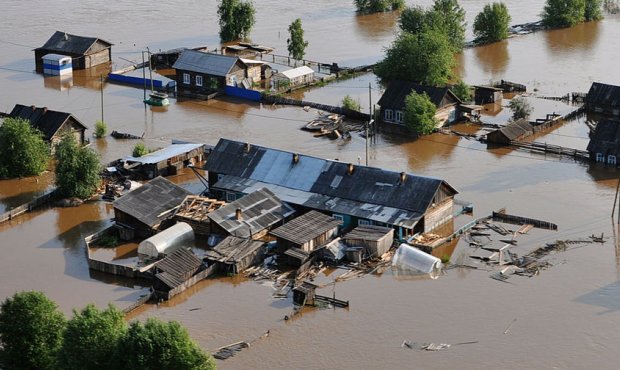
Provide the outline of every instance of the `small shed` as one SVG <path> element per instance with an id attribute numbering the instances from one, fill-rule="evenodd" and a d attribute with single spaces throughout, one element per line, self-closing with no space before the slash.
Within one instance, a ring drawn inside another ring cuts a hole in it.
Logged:
<path id="1" fill-rule="evenodd" d="M 491 86 L 474 86 L 475 94 L 475 104 L 487 104 L 494 103 L 501 104 L 503 96 L 503 89 Z"/>
<path id="2" fill-rule="evenodd" d="M 267 62 L 250 59 L 241 58 L 241 61 L 246 64 L 247 67 L 246 78 L 249 79 L 252 83 L 256 83 L 261 81 L 263 74 L 262 72 L 263 66 L 268 66 Z"/>
<path id="3" fill-rule="evenodd" d="M 339 237 L 326 244 L 321 249 L 319 253 L 321 259 L 331 264 L 338 264 L 346 255 L 347 246 L 342 239 Z"/>
<path id="4" fill-rule="evenodd" d="M 188 195 L 178 208 L 174 216 L 175 220 L 179 222 L 184 222 L 190 225 L 193 229 L 195 234 L 202 235 L 207 235 L 211 234 L 210 219 L 208 218 L 208 214 L 220 208 L 226 204 L 226 202 L 206 197 L 194 195 Z"/>
<path id="5" fill-rule="evenodd" d="M 149 238 L 141 242 L 138 247 L 138 255 L 145 259 L 155 259 L 172 253 L 176 250 L 182 247 L 192 247 L 194 243 L 195 239 L 194 233 L 192 227 L 186 223 L 180 222 Z"/>
<path id="6" fill-rule="evenodd" d="M 272 85 L 275 89 L 279 89 L 283 87 L 292 87 L 299 86 L 307 84 L 314 82 L 314 70 L 307 66 L 300 66 L 302 67 L 295 68 L 281 72 L 272 75 Z"/>
<path id="7" fill-rule="evenodd" d="M 112 43 L 95 37 L 87 37 L 75 35 L 60 31 L 56 31 L 44 45 L 34 50 L 36 71 L 43 74 L 44 68 L 43 56 L 50 54 L 56 54 L 72 57 L 72 69 L 87 69 L 111 61 L 111 49 Z"/>
<path id="8" fill-rule="evenodd" d="M 74 135 L 78 143 L 84 144 L 85 140 L 85 130 L 88 128 L 80 121 L 70 113 L 51 110 L 46 107 L 26 106 L 17 103 L 9 115 L 10 117 L 28 120 L 32 126 L 42 132 L 44 140 L 50 143 L 52 149 L 61 139 L 63 133 L 68 132 Z"/>
<path id="9" fill-rule="evenodd" d="M 208 216 L 211 221 L 212 232 L 221 235 L 230 235 L 242 238 L 257 239 L 261 238 L 272 228 L 280 224 L 295 212 L 288 204 L 283 202 L 272 192 L 266 188 L 262 188 L 244 196 L 210 213 Z"/>
<path id="10" fill-rule="evenodd" d="M 303 283 L 293 288 L 293 301 L 295 305 L 299 306 L 303 306 L 307 305 L 312 306 L 314 305 L 315 292 L 318 285 L 316 285 L 306 281 L 303 282 Z"/>
<path id="11" fill-rule="evenodd" d="M 534 130 L 533 126 L 525 119 L 520 119 L 520 120 L 507 124 L 506 126 L 491 132 L 487 134 L 487 142 L 493 144 L 506 145 L 510 145 L 511 141 L 519 140 L 529 136 L 533 134 Z"/>
<path id="12" fill-rule="evenodd" d="M 614 166 L 618 165 L 618 159 L 620 156 L 620 122 L 611 120 L 603 120 L 598 122 L 594 130 L 591 134 L 590 141 L 588 145 L 587 150 L 589 153 L 590 160 Z"/>
<path id="13" fill-rule="evenodd" d="M 117 199 L 113 203 L 115 219 L 118 226 L 125 230 L 124 239 L 130 240 L 135 236 L 145 238 L 149 237 L 165 227 L 162 227 L 162 223 L 172 216 L 174 211 L 184 200 L 190 194 L 192 193 L 162 177 L 158 177 L 138 188 L 129 192 Z"/>
<path id="14" fill-rule="evenodd" d="M 218 264 L 218 271 L 228 274 L 237 274 L 246 269 L 263 261 L 264 255 L 263 247 L 264 243 L 263 241 L 228 236 L 213 248 L 205 253 L 205 257 L 209 262 Z"/>
<path id="15" fill-rule="evenodd" d="M 310 258 L 310 254 L 296 247 L 288 248 L 284 253 L 286 257 L 286 263 L 292 267 L 297 268 L 301 266 Z"/>
<path id="16" fill-rule="evenodd" d="M 191 250 L 184 248 L 180 248 L 170 255 L 157 262 L 152 268 L 153 278 L 153 289 L 157 298 L 167 300 L 191 286 L 204 277 L 202 271 L 204 271 L 204 266 L 201 260 Z"/>
<path id="17" fill-rule="evenodd" d="M 362 248 L 364 256 L 371 258 L 381 257 L 385 253 L 391 248 L 394 238 L 394 229 L 385 227 L 370 225 L 366 225 L 357 227 L 343 237 L 344 243 L 349 246 L 355 248 Z"/>
<path id="18" fill-rule="evenodd" d="M 620 116 L 620 86 L 594 82 L 587 94 L 585 100 L 585 106 L 587 111 L 592 112 L 607 114 L 615 116 Z"/>
<path id="19" fill-rule="evenodd" d="M 43 61 L 43 73 L 47 75 L 58 76 L 68 76 L 72 75 L 72 58 L 68 56 L 57 54 L 48 54 L 42 57 Z"/>
<path id="20" fill-rule="evenodd" d="M 323 245 L 332 239 L 337 235 L 339 226 L 342 225 L 342 221 L 326 215 L 320 212 L 312 210 L 301 216 L 296 218 L 273 230 L 270 234 L 277 238 L 278 250 L 282 253 L 288 249 L 295 247 L 307 252 L 311 252 L 318 247 Z"/>
<path id="21" fill-rule="evenodd" d="M 168 176 L 175 175 L 183 168 L 200 162 L 204 159 L 205 151 L 205 145 L 193 143 L 180 143 L 178 144 L 173 144 L 167 147 L 145 155 L 140 157 L 136 157 L 130 156 L 123 159 L 127 167 L 139 173 L 145 178 L 150 179 L 159 176 Z"/>

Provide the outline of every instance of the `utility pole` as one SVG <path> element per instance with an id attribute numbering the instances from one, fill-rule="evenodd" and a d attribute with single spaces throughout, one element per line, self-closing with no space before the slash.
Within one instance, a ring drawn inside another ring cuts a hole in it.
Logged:
<path id="1" fill-rule="evenodd" d="M 103 75 L 100 75 L 100 86 L 101 104 L 101 122 L 104 123 L 104 103 L 103 88 L 104 79 L 103 81 Z"/>
<path id="2" fill-rule="evenodd" d="M 147 48 L 149 67 L 149 72 L 150 76 L 151 92 L 155 91 L 154 90 L 152 74 L 151 55 L 148 45 Z"/>
<path id="3" fill-rule="evenodd" d="M 366 161 L 365 165 L 368 166 L 369 162 L 368 143 L 369 129 L 370 123 L 371 125 L 373 121 L 372 118 L 372 105 L 371 88 L 371 84 L 369 81 L 369 119 L 366 125 L 365 130 L 365 147 Z"/>
<path id="4" fill-rule="evenodd" d="M 146 100 L 146 90 L 147 86 L 146 85 L 145 66 L 144 50 L 141 51 L 142 57 L 142 65 L 143 83 L 143 100 Z M 145 107 L 146 109 L 146 106 Z"/>

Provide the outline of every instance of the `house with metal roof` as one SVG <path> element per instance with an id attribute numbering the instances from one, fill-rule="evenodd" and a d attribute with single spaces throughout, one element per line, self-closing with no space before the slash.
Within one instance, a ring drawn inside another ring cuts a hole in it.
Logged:
<path id="1" fill-rule="evenodd" d="M 396 80 L 391 82 L 377 104 L 380 106 L 380 126 L 383 131 L 397 133 L 410 133 L 405 126 L 404 114 L 406 97 L 413 92 L 420 94 L 426 94 L 437 109 L 435 117 L 439 123 L 438 127 L 455 122 L 456 120 L 460 118 L 459 107 L 462 103 L 458 97 L 447 87 L 438 87 L 422 85 L 414 82 L 401 80 Z"/>
<path id="2" fill-rule="evenodd" d="M 68 132 L 75 136 L 76 140 L 79 144 L 84 144 L 85 140 L 85 130 L 88 128 L 80 121 L 70 113 L 51 110 L 44 107 L 26 106 L 17 103 L 9 115 L 9 117 L 28 120 L 32 126 L 42 132 L 44 140 L 50 143 L 53 148 L 61 139 L 63 133 Z"/>
<path id="3" fill-rule="evenodd" d="M 612 120 L 600 120 L 597 124 L 590 136 L 590 141 L 588 145 L 587 150 L 589 153 L 590 160 L 614 166 L 619 165 L 620 151 L 620 122 Z"/>
<path id="4" fill-rule="evenodd" d="M 338 228 L 342 225 L 342 221 L 317 211 L 312 210 L 298 217 L 271 231 L 270 234 L 277 238 L 277 247 L 279 252 L 283 253 L 291 248 L 297 248 L 302 251 L 308 253 L 325 244 L 338 235 Z"/>
<path id="5" fill-rule="evenodd" d="M 406 173 L 350 164 L 220 138 L 205 164 L 212 193 L 221 199 L 232 201 L 238 197 L 266 187 L 283 201 L 302 211 L 317 210 L 341 220 L 345 229 L 370 224 L 395 228 L 399 238 L 421 231 L 429 231 L 452 218 L 453 198 L 458 193 L 453 187 L 443 180 Z"/>
<path id="6" fill-rule="evenodd" d="M 135 236 L 146 238 L 169 226 L 165 222 L 173 215 L 175 210 L 185 199 L 185 198 L 192 193 L 162 177 L 157 177 L 149 182 L 133 190 L 122 196 L 113 202 L 114 213 L 117 226 L 125 230 L 121 235 L 126 235 L 125 239 L 131 239 Z"/>
<path id="7" fill-rule="evenodd" d="M 166 176 L 175 175 L 183 168 L 200 162 L 204 159 L 205 151 L 205 144 L 187 143 L 178 143 L 150 153 L 140 157 L 129 156 L 123 159 L 125 168 L 141 174 L 143 178 L 150 179 L 159 176 Z"/>
<path id="8" fill-rule="evenodd" d="M 251 192 L 231 202 L 208 214 L 207 216 L 211 221 L 211 227 L 212 233 L 226 236 L 231 235 L 236 237 L 252 239 L 258 239 L 265 235 L 268 231 L 280 224 L 294 213 L 293 208 L 279 199 L 273 192 L 266 188 L 262 188 Z"/>
<path id="9" fill-rule="evenodd" d="M 314 82 L 314 70 L 307 66 L 302 66 L 295 68 L 277 73 L 272 76 L 272 82 L 271 84 L 273 88 L 278 89 L 286 87 L 287 88 L 301 86 Z"/>
<path id="10" fill-rule="evenodd" d="M 236 86 L 248 77 L 247 72 L 248 66 L 238 57 L 210 53 L 189 49 L 184 49 L 172 67 L 176 70 L 177 93 L 181 96 L 207 96 L 215 92 L 223 90 L 225 86 Z"/>
<path id="11" fill-rule="evenodd" d="M 521 119 L 514 122 L 510 122 L 505 126 L 498 129 L 487 134 L 487 142 L 492 144 L 505 145 L 510 145 L 511 141 L 514 141 L 522 139 L 531 135 L 534 133 L 534 128 L 527 119 Z"/>
<path id="12" fill-rule="evenodd" d="M 620 116 L 620 86 L 606 84 L 598 82 L 593 82 L 587 94 L 585 100 L 585 106 L 587 111 L 592 112 L 606 114 L 616 116 Z"/>
<path id="13" fill-rule="evenodd" d="M 214 248 L 207 250 L 205 257 L 209 263 L 218 265 L 218 272 L 229 274 L 237 274 L 250 267 L 263 261 L 263 247 L 265 243 L 263 241 L 229 236 L 217 244 Z"/>
<path id="14" fill-rule="evenodd" d="M 111 49 L 112 43 L 95 37 L 87 37 L 70 34 L 60 31 L 56 31 L 44 45 L 34 50 L 36 71 L 42 74 L 44 69 L 43 57 L 48 54 L 55 54 L 64 55 L 72 57 L 72 63 L 73 69 L 87 69 L 111 61 Z"/>

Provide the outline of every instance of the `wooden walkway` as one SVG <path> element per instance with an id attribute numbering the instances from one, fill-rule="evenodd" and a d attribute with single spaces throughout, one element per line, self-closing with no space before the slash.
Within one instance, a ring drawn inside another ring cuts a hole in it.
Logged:
<path id="1" fill-rule="evenodd" d="M 587 151 L 555 145 L 545 143 L 535 142 L 531 142 L 511 141 L 510 145 L 518 148 L 527 150 L 531 152 L 539 153 L 556 155 L 562 157 L 569 157 L 573 158 L 577 160 L 582 160 L 586 161 L 590 159 L 589 154 Z"/>

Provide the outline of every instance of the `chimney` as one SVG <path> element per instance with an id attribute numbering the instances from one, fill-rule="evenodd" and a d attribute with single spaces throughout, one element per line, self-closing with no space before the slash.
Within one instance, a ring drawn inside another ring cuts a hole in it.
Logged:
<path id="1" fill-rule="evenodd" d="M 400 184 L 405 183 L 407 176 L 406 172 L 401 172 L 400 175 Z"/>
<path id="2" fill-rule="evenodd" d="M 245 143 L 244 149 L 246 153 L 249 153 L 251 146 L 249 143 Z"/>
<path id="3" fill-rule="evenodd" d="M 354 165 L 351 163 L 348 164 L 347 173 L 348 175 L 352 175 L 354 171 Z"/>
<path id="4" fill-rule="evenodd" d="M 242 221 L 243 219 L 242 212 L 241 208 L 237 208 L 235 212 L 235 219 L 238 221 Z"/>
<path id="5" fill-rule="evenodd" d="M 297 164 L 299 161 L 299 155 L 296 153 L 295 152 L 292 156 L 292 158 L 293 164 Z"/>
<path id="6" fill-rule="evenodd" d="M 33 112 L 36 110 L 36 106 L 35 105 L 31 105 L 31 108 Z"/>
<path id="7" fill-rule="evenodd" d="M 65 41 L 69 39 L 68 35 L 65 31 L 64 35 L 64 39 Z"/>
<path id="8" fill-rule="evenodd" d="M 45 114 L 47 112 L 48 108 L 46 107 L 41 108 L 43 109 L 43 114 Z"/>

